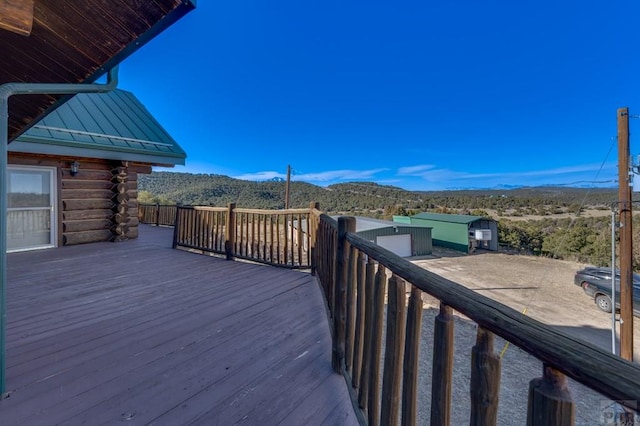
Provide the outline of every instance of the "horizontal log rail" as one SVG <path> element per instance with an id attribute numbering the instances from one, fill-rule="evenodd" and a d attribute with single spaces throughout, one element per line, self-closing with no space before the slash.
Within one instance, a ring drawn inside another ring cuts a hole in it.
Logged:
<path id="1" fill-rule="evenodd" d="M 450 425 L 453 361 L 453 310 L 463 314 L 478 325 L 476 345 L 472 348 L 470 425 L 496 424 L 500 378 L 500 359 L 493 351 L 494 335 L 500 336 L 542 361 L 541 378 L 531 378 L 527 416 L 527 425 L 569 425 L 575 423 L 575 406 L 566 383 L 567 376 L 632 410 L 640 399 L 640 367 L 592 345 L 574 338 L 502 304 L 428 271 L 355 234 L 355 222 L 353 218 L 342 217 L 337 221 L 315 210 L 310 220 L 315 238 L 312 269 L 316 274 L 325 293 L 333 330 L 333 365 L 335 370 L 344 375 L 361 422 L 368 425 L 417 424 L 417 369 L 423 292 L 440 300 L 440 311 L 435 320 L 433 342 L 433 361 L 430 424 Z M 386 344 L 381 344 L 386 316 Z"/>

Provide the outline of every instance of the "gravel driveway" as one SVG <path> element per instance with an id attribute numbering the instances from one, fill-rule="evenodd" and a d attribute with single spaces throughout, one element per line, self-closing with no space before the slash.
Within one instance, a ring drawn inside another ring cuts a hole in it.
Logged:
<path id="1" fill-rule="evenodd" d="M 415 264 L 503 303 L 536 319 L 603 348 L 611 350 L 611 316 L 598 310 L 592 300 L 573 281 L 574 272 L 586 265 L 531 256 L 510 255 L 505 253 L 483 252 L 470 255 L 461 255 L 452 251 L 438 249 L 430 259 L 412 260 Z M 531 379 L 541 376 L 542 365 L 538 360 L 511 344 L 505 352 L 502 361 L 502 370 L 499 418 L 499 425 L 510 425 L 526 424 L 526 414 L 528 383 Z M 454 383 L 452 415 L 452 424 L 469 424 L 469 392 L 471 348 L 475 343 L 476 324 L 461 316 L 456 318 L 455 326 Z M 432 303 L 427 299 L 423 323 L 425 340 L 421 349 L 420 402 L 420 424 L 429 424 L 429 410 L 433 319 L 437 313 L 437 302 Z M 576 425 L 601 425 L 601 406 L 608 404 L 605 398 L 575 382 L 571 381 L 570 388 L 576 403 Z M 634 354 L 638 360 L 640 353 L 640 334 L 636 325 L 634 332 Z M 504 341 L 496 339 L 496 353 L 504 349 Z"/>

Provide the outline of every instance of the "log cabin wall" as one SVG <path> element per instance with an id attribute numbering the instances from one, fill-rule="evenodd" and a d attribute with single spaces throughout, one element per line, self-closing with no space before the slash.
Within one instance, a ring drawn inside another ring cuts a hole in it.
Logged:
<path id="1" fill-rule="evenodd" d="M 151 173 L 151 166 L 147 164 L 98 159 L 9 153 L 9 165 L 55 167 L 57 171 L 57 215 L 58 225 L 57 246 L 61 246 L 103 241 L 120 241 L 138 237 L 137 173 Z M 74 160 L 80 162 L 79 171 L 75 177 L 71 175 L 70 165 Z"/>

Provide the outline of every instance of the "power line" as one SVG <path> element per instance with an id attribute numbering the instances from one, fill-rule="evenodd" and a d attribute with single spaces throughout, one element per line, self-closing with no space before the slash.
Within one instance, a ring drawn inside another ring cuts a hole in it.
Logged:
<path id="1" fill-rule="evenodd" d="M 614 179 L 610 180 L 604 180 L 600 181 L 592 180 L 587 180 L 577 181 L 566 183 L 558 184 L 554 184 L 554 186 L 570 186 L 578 184 L 583 184 L 588 183 L 588 184 L 609 183 L 618 183 L 618 179 Z"/>
<path id="2" fill-rule="evenodd" d="M 572 217 L 566 232 L 563 234 L 559 244 L 554 251 L 552 255 L 554 259 L 557 254 L 565 244 L 567 240 L 569 232 L 574 225 L 579 214 L 582 210 L 591 191 L 592 187 L 591 186 L 585 194 L 576 213 L 576 217 Z M 531 304 L 541 288 L 542 284 L 547 281 L 547 277 L 551 271 L 546 267 L 540 278 L 536 290 L 533 291 L 522 311 L 523 314 L 526 314 Z M 616 138 L 611 137 L 612 142 L 592 182 L 598 182 L 598 178 L 612 151 L 617 141 Z M 501 359 L 509 346 L 509 342 L 506 342 L 500 354 Z"/>

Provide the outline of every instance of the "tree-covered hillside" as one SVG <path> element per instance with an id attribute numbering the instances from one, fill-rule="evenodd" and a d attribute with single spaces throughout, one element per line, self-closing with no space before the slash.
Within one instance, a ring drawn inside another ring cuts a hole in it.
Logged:
<path id="1" fill-rule="evenodd" d="M 279 209 L 284 207 L 285 183 L 272 181 L 256 182 L 240 180 L 221 175 L 193 174 L 165 172 L 155 172 L 150 175 L 139 175 L 139 190 L 144 191 L 143 196 L 149 196 L 163 202 L 193 205 L 205 205 L 224 206 L 231 202 L 235 202 L 239 206 L 250 208 Z M 364 212 L 402 204 L 412 208 L 420 206 L 424 199 L 423 195 L 390 186 L 384 186 L 373 183 L 350 183 L 321 187 L 303 182 L 293 181 L 290 190 L 290 204 L 292 208 L 307 207 L 311 201 L 319 202 L 323 210 L 334 212 L 343 211 Z"/>
<path id="2" fill-rule="evenodd" d="M 322 187 L 294 180 L 291 184 L 291 208 L 307 207 L 311 201 L 319 202 L 322 210 L 329 212 L 389 218 L 395 214 L 412 214 L 423 211 L 470 214 L 487 216 L 490 210 L 499 227 L 499 242 L 503 247 L 525 253 L 579 261 L 604 266 L 610 264 L 610 217 L 607 212 L 618 196 L 616 189 L 590 189 L 555 187 L 545 187 L 496 190 L 424 191 L 407 191 L 397 187 L 366 182 L 350 182 Z M 280 181 L 255 182 L 239 180 L 220 175 L 155 172 L 150 175 L 139 175 L 139 202 L 150 203 L 226 206 L 231 201 L 244 208 L 281 209 L 284 205 L 285 183 Z M 606 214 L 596 217 L 580 217 L 586 208 L 602 210 Z M 640 239 L 640 222 L 634 225 L 634 241 Z M 640 248 L 634 251 L 634 265 L 640 265 Z M 536 219 L 515 221 L 524 216 Z"/>
<path id="3" fill-rule="evenodd" d="M 492 209 L 506 216 L 521 216 L 526 214 L 549 215 L 566 212 L 576 212 L 582 204 L 606 208 L 618 197 L 615 189 L 589 189 L 548 187 L 501 190 L 419 191 L 407 191 L 397 187 L 367 182 L 344 183 L 321 187 L 303 182 L 292 181 L 291 186 L 290 204 L 292 208 L 308 206 L 311 201 L 319 202 L 323 210 L 330 212 L 350 212 L 372 216 L 388 213 L 401 213 L 405 211 L 448 210 L 467 211 Z M 150 175 L 139 175 L 139 189 L 143 191 L 142 200 L 193 205 L 205 205 L 224 206 L 231 202 L 246 208 L 278 209 L 284 207 L 285 183 L 272 181 L 258 182 L 240 180 L 221 175 L 155 172 Z"/>

